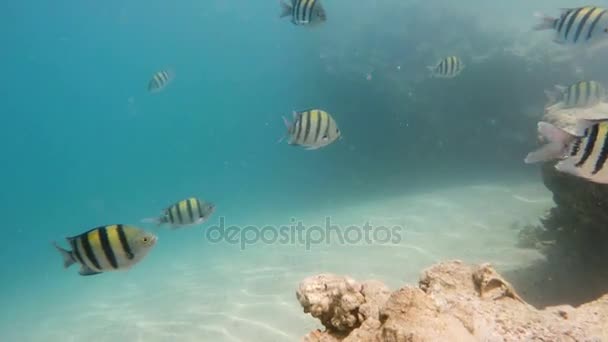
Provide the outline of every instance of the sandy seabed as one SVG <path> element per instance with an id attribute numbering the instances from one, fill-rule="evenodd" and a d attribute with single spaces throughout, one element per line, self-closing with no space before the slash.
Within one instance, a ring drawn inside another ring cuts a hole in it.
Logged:
<path id="1" fill-rule="evenodd" d="M 527 223 L 536 223 L 545 210 L 553 206 L 550 194 L 540 182 L 510 184 L 479 184 L 406 195 L 337 208 L 327 212 L 304 213 L 301 218 L 307 223 L 323 224 L 326 216 L 331 214 L 332 222 L 341 226 L 369 224 L 402 227 L 400 243 L 342 245 L 321 243 L 306 250 L 303 245 L 282 244 L 249 246 L 243 252 L 236 245 L 216 244 L 211 250 L 202 248 L 166 249 L 161 256 L 151 256 L 131 271 L 85 278 L 78 277 L 74 268 L 62 276 L 71 281 L 64 288 L 64 296 L 40 303 L 34 312 L 26 310 L 17 315 L 2 319 L 0 335 L 3 341 L 147 341 L 296 341 L 311 330 L 319 327 L 317 321 L 303 313 L 295 297 L 296 286 L 304 277 L 323 272 L 348 274 L 357 279 L 379 279 L 393 288 L 416 282 L 422 269 L 442 260 L 455 258 L 474 263 L 491 261 L 500 272 L 525 267 L 543 258 L 535 251 L 516 248 L 517 230 Z M 37 295 L 45 296 L 43 287 Z"/>

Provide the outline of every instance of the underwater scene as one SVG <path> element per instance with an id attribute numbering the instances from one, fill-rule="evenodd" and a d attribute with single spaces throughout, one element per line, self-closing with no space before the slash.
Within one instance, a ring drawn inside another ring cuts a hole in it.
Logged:
<path id="1" fill-rule="evenodd" d="M 0 341 L 469 341 L 608 341 L 608 162 L 608 1 L 545 0 L 531 1 L 312 0 L 52 1 L 6 1 L 1 12 L 3 133 L 0 137 L 0 204 L 4 219 L 0 291 Z"/>

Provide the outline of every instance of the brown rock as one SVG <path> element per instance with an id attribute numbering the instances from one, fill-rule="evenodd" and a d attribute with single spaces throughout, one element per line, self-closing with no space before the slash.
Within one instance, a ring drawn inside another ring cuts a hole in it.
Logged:
<path id="1" fill-rule="evenodd" d="M 388 290 L 379 282 L 371 281 L 360 284 L 350 278 L 326 274 L 308 278 L 300 285 L 297 296 L 305 311 L 320 319 L 327 330 L 310 332 L 304 341 L 388 341 L 392 342 L 437 341 L 599 341 L 608 340 L 608 296 L 575 309 L 569 306 L 550 307 L 543 310 L 537 310 L 518 296 L 513 287 L 488 264 L 472 267 L 459 261 L 443 262 L 423 271 L 418 287 L 404 287 L 388 295 Z"/>
<path id="2" fill-rule="evenodd" d="M 366 338 L 366 331 L 370 331 L 379 327 L 379 309 L 389 297 L 390 292 L 385 285 L 377 281 L 371 281 L 360 284 L 348 277 L 344 277 L 328 274 L 315 275 L 302 281 L 296 294 L 299 301 L 306 313 L 310 313 L 314 317 L 319 319 L 326 328 L 329 334 L 310 333 L 304 340 L 311 341 L 332 341 L 343 338 L 349 333 L 360 327 L 364 328 L 353 335 L 359 338 Z"/>

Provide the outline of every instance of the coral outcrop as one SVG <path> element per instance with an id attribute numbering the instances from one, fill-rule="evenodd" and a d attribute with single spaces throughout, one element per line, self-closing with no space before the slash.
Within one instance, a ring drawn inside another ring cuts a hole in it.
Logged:
<path id="1" fill-rule="evenodd" d="M 297 297 L 305 312 L 320 320 L 325 329 L 311 332 L 303 338 L 307 342 L 364 341 L 540 341 L 608 341 L 608 295 L 577 308 L 566 305 L 551 307 L 539 310 L 526 303 L 509 283 L 488 264 L 477 266 L 467 265 L 459 261 L 451 261 L 434 265 L 422 273 L 418 286 L 405 286 L 391 293 L 385 286 L 376 281 L 358 282 L 348 277 L 326 274 L 314 276 L 303 280 L 297 291 Z"/>
<path id="2" fill-rule="evenodd" d="M 513 281 L 521 287 L 536 293 L 528 299 L 539 305 L 543 305 L 567 302 L 571 304 L 580 304 L 595 299 L 608 292 L 608 270 L 606 263 L 608 256 L 608 185 L 595 183 L 585 179 L 557 171 L 554 167 L 555 161 L 544 163 L 541 167 L 542 179 L 547 189 L 552 192 L 555 205 L 542 219 L 539 226 L 527 225 L 520 231 L 518 246 L 524 248 L 537 248 L 548 258 L 544 265 L 538 265 L 526 271 L 526 277 Z M 577 120 L 599 120 L 608 119 L 608 104 L 603 102 L 590 108 L 565 109 L 562 102 L 546 108 L 542 120 L 548 122 L 573 134 L 577 133 L 575 129 Z M 545 289 L 530 289 L 526 281 L 538 277 L 542 272 L 544 279 L 551 279 L 553 284 Z"/>
<path id="3" fill-rule="evenodd" d="M 542 247 L 537 243 L 536 247 L 546 255 L 548 265 L 544 268 L 551 271 L 554 282 L 563 288 L 569 287 L 568 301 L 573 304 L 585 302 L 596 298 L 608 292 L 608 270 L 607 266 L 608 254 L 608 185 L 594 183 L 587 180 L 557 171 L 554 167 L 554 163 L 546 163 L 541 168 L 543 181 L 546 187 L 552 192 L 555 205 L 541 221 L 542 225 L 535 230 L 536 239 L 544 241 Z"/>

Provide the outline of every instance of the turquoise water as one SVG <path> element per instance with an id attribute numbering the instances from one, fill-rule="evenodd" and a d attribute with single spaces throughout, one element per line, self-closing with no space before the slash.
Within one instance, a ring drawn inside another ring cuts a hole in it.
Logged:
<path id="1" fill-rule="evenodd" d="M 604 74 L 592 61 L 584 72 L 546 59 L 552 55 L 549 35 L 521 34 L 535 23 L 530 5 L 515 3 L 504 24 L 488 29 L 488 17 L 496 13 L 473 2 L 458 6 L 439 3 L 377 1 L 353 5 L 350 1 L 327 1 L 328 22 L 317 28 L 298 27 L 278 18 L 279 6 L 275 1 L 111 1 L 87 3 L 60 0 L 55 2 L 25 1 L 4 3 L 1 19 L 3 132 L 0 136 L 0 202 L 4 220 L 0 292 L 0 341 L 106 341 L 295 340 L 318 325 L 300 311 L 293 292 L 303 277 L 325 271 L 384 280 L 393 288 L 416 280 L 419 270 L 448 257 L 474 262 L 491 261 L 508 270 L 541 259 L 533 252 L 516 249 L 513 222 L 534 222 L 552 203 L 535 167 L 523 166 L 522 159 L 535 144 L 535 124 L 542 114 L 544 88 L 589 74 L 601 81 Z M 287 225 L 292 218 L 318 224 L 330 215 L 341 227 L 368 222 L 404 227 L 403 239 L 392 247 L 375 244 L 319 245 L 308 250 L 300 244 L 255 244 L 242 250 L 235 244 L 210 242 L 205 232 L 223 217 L 232 225 Z M 50 244 L 94 227 L 114 223 L 134 224 L 159 234 L 159 244 L 131 271 L 80 277 L 75 267 L 63 271 L 60 256 Z M 321 150 L 307 151 L 276 142 L 286 133 L 281 116 L 290 117 L 293 110 L 320 107 L 334 115 L 344 138 Z M 205 225 L 178 230 L 160 230 L 139 221 L 190 195 L 215 202 L 217 210 Z M 460 78 L 449 80 L 429 79 L 426 67 L 448 54 L 461 54 L 469 63 Z M 155 71 L 173 67 L 177 78 L 161 93 L 149 94 L 146 85 Z M 553 13 L 559 6 L 552 3 L 537 8 Z"/>

